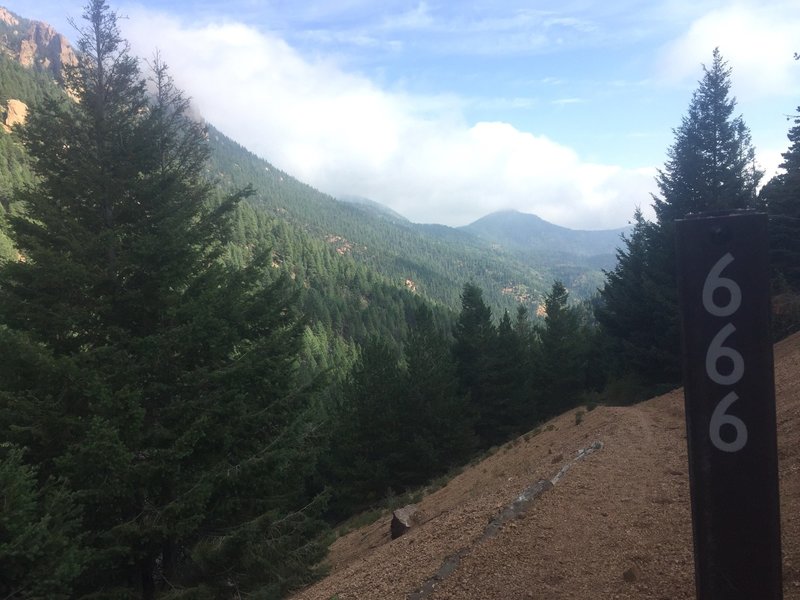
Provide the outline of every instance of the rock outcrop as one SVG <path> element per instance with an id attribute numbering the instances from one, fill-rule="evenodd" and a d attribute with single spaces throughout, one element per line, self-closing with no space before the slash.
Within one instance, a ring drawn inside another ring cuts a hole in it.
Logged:
<path id="1" fill-rule="evenodd" d="M 66 38 L 49 25 L 38 21 L 32 21 L 27 32 L 21 41 L 18 56 L 19 63 L 26 67 L 37 67 L 51 71 L 56 78 L 63 79 L 63 66 L 76 64 L 76 55 Z"/>
<path id="2" fill-rule="evenodd" d="M 417 507 L 414 503 L 393 511 L 393 514 L 390 526 L 391 538 L 396 539 L 406 533 L 414 525 L 416 521 L 415 517 L 417 512 Z"/>
<path id="3" fill-rule="evenodd" d="M 0 22 L 13 27 L 19 25 L 19 20 L 11 13 L 6 9 L 4 7 L 0 7 Z"/>
<path id="4" fill-rule="evenodd" d="M 51 26 L 43 22 L 25 19 L 17 16 L 5 8 L 0 7 L 0 51 L 15 59 L 23 66 L 27 68 L 35 68 L 50 71 L 59 81 L 63 81 L 64 69 L 66 65 L 76 64 L 77 57 L 67 38 L 59 33 Z"/>
<path id="5" fill-rule="evenodd" d="M 24 124 L 28 111 L 28 106 L 22 101 L 15 99 L 9 99 L 3 113 L 2 127 L 6 132 L 10 132 L 13 126 L 19 124 Z"/>

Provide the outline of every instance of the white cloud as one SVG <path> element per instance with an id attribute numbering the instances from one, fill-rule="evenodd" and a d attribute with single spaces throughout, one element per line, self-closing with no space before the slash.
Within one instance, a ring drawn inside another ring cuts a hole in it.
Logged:
<path id="1" fill-rule="evenodd" d="M 769 180 L 780 172 L 784 172 L 784 170 L 779 167 L 785 161 L 782 155 L 786 150 L 779 150 L 768 149 L 757 152 L 757 160 L 758 165 L 764 172 L 764 176 L 761 181 L 761 185 L 766 184 Z"/>
<path id="2" fill-rule="evenodd" d="M 500 122 L 466 123 L 463 111 L 465 100 L 451 97 L 417 97 L 386 91 L 362 76 L 349 73 L 331 60 L 305 58 L 281 39 L 233 21 L 191 26 L 168 16 L 134 8 L 127 11 L 131 18 L 121 23 L 137 55 L 150 56 L 157 47 L 177 80 L 209 121 L 280 168 L 333 195 L 355 194 L 380 201 L 416 221 L 462 225 L 497 209 L 516 209 L 537 214 L 560 225 L 593 229 L 624 226 L 636 205 L 650 204 L 648 192 L 654 188 L 652 172 L 584 163 L 574 151 L 549 139 Z"/>
<path id="3" fill-rule="evenodd" d="M 569 98 L 563 98 L 552 100 L 551 103 L 555 105 L 562 106 L 573 104 L 578 104 L 586 102 L 583 98 L 571 97 Z"/>
<path id="4" fill-rule="evenodd" d="M 426 2 L 420 2 L 415 8 L 397 15 L 386 17 L 382 24 L 382 28 L 390 30 L 403 29 L 415 30 L 420 29 L 425 29 L 433 25 L 434 21 Z"/>
<path id="5" fill-rule="evenodd" d="M 797 33 L 800 29 L 800 4 L 795 0 L 775 0 L 768 2 L 740 2 L 711 11 L 693 21 L 684 34 L 663 48 L 660 69 L 662 76 L 669 82 L 694 82 L 698 79 L 699 63 L 710 64 L 713 49 L 717 46 L 733 70 L 734 92 L 741 98 L 788 95 L 796 95 L 800 89 L 800 68 L 793 58 L 793 53 L 800 50 Z"/>

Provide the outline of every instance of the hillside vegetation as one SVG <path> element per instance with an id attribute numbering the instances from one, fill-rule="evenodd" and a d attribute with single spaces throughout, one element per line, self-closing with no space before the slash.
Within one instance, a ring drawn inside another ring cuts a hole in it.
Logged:
<path id="1" fill-rule="evenodd" d="M 514 310 L 520 302 L 533 311 L 540 304 L 544 293 L 555 279 L 561 280 L 578 299 L 593 295 L 602 279 L 601 268 L 612 268 L 615 248 L 621 244 L 621 231 L 593 232 L 574 231 L 552 225 L 530 215 L 520 215 L 511 222 L 498 223 L 499 215 L 490 220 L 497 225 L 492 231 L 495 235 L 485 235 L 480 221 L 468 227 L 457 229 L 439 225 L 419 225 L 365 202 L 340 201 L 319 192 L 256 156 L 211 127 L 209 131 L 212 173 L 226 186 L 235 187 L 250 184 L 256 189 L 253 205 L 298 228 L 316 240 L 323 240 L 338 251 L 386 277 L 393 285 L 407 287 L 424 297 L 454 309 L 459 306 L 459 292 L 464 282 L 472 281 L 485 291 L 487 300 L 495 311 Z M 512 242 L 499 247 L 498 240 Z"/>
<path id="2" fill-rule="evenodd" d="M 315 191 L 199 121 L 163 63 L 147 64 L 130 55 L 107 0 L 89 0 L 74 61 L 60 61 L 32 46 L 40 37 L 61 56 L 70 56 L 51 27 L 28 22 L 29 65 L 8 45 L 0 65 L 2 91 L 30 101 L 27 121 L 0 135 L 0 228 L 0 473 L 4 511 L 0 517 L 0 598 L 282 598 L 322 576 L 333 527 L 492 453 L 491 458 L 452 488 L 459 492 L 431 508 L 426 522 L 447 525 L 446 549 L 432 540 L 439 524 L 374 553 L 389 565 L 388 555 L 426 557 L 425 578 L 452 552 L 483 580 L 451 580 L 435 592 L 451 597 L 521 595 L 524 587 L 502 587 L 511 574 L 497 556 L 521 556 L 565 566 L 570 551 L 585 562 L 561 570 L 519 560 L 545 579 L 526 581 L 579 595 L 592 586 L 627 594 L 614 569 L 669 570 L 635 538 L 660 545 L 659 532 L 676 530 L 677 546 L 663 545 L 680 595 L 687 568 L 679 515 L 681 481 L 677 395 L 629 409 L 595 405 L 635 403 L 680 381 L 673 221 L 691 211 L 761 208 L 771 217 L 776 336 L 797 330 L 800 123 L 790 129 L 785 174 L 773 179 L 760 194 L 749 133 L 729 94 L 731 72 L 717 51 L 699 83 L 660 176 L 654 223 L 637 213 L 612 262 L 606 262 L 614 234 L 570 232 L 521 215 L 491 215 L 466 229 L 414 224 L 369 202 L 340 201 Z M 533 477 L 553 477 L 576 449 L 594 449 L 541 499 L 550 511 L 540 530 L 514 543 L 552 545 L 551 555 L 505 543 L 515 523 L 487 525 L 485 520 Z M 350 572 L 350 587 L 324 588 L 324 595 L 410 592 L 424 580 L 411 571 L 367 585 L 346 556 L 363 552 L 359 544 L 338 545 L 330 557 L 337 575 Z M 602 547 L 583 554 L 569 544 L 590 528 L 621 533 L 605 553 L 618 558 L 597 582 L 575 574 L 604 567 Z M 573 529 L 556 529 L 563 507 L 584 488 L 593 492 L 574 510 Z M 608 479 L 578 477 L 608 459 Z M 634 472 L 654 478 L 623 480 Z M 531 237 L 547 242 L 545 255 Z"/>

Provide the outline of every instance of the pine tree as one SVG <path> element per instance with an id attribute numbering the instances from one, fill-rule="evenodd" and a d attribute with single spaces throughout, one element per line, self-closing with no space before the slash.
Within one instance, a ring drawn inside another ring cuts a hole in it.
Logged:
<path id="1" fill-rule="evenodd" d="M 462 308 L 455 326 L 453 350 L 461 392 L 468 395 L 472 409 L 477 416 L 476 429 L 482 444 L 490 444 L 494 438 L 491 415 L 494 403 L 489 384 L 491 355 L 497 334 L 491 319 L 491 309 L 484 303 L 482 290 L 472 282 L 465 284 L 461 297 Z"/>
<path id="2" fill-rule="evenodd" d="M 73 595 L 154 598 L 160 587 L 196 597 L 223 597 L 256 591 L 271 598 L 307 581 L 324 550 L 316 541 L 320 528 L 311 511 L 295 510 L 308 500 L 303 483 L 311 465 L 303 445 L 305 396 L 294 381 L 303 328 L 294 313 L 294 299 L 285 279 L 270 284 L 268 253 L 259 251 L 244 269 L 233 270 L 222 263 L 231 211 L 247 190 L 220 199 L 204 176 L 207 152 L 204 128 L 188 116 L 188 105 L 157 58 L 152 67 L 152 94 L 119 33 L 114 15 L 103 0 L 92 0 L 86 8 L 78 65 L 68 71 L 66 83 L 78 101 L 50 99 L 31 115 L 21 135 L 41 181 L 21 192 L 28 215 L 12 219 L 14 241 L 25 260 L 5 264 L 0 273 L 0 342 L 16 352 L 0 383 L 0 420 L 12 441 L 24 447 L 40 481 L 63 477 L 79 503 L 88 558 Z"/>
<path id="3" fill-rule="evenodd" d="M 769 216 L 770 256 L 774 298 L 773 334 L 779 339 L 800 329 L 800 106 L 793 120 L 794 125 L 790 129 L 788 135 L 790 146 L 783 156 L 784 160 L 780 166 L 784 171 L 775 176 L 765 185 L 760 194 L 759 200 Z"/>
<path id="4" fill-rule="evenodd" d="M 516 392 L 515 403 L 519 421 L 517 431 L 529 431 L 541 418 L 540 408 L 537 404 L 538 368 L 541 358 L 539 333 L 538 328 L 533 325 L 529 317 L 528 309 L 524 305 L 519 305 L 513 327 L 517 345 L 516 349 L 517 355 L 514 362 L 516 363 L 518 388 Z"/>
<path id="5" fill-rule="evenodd" d="M 74 499 L 62 481 L 47 481 L 42 487 L 37 483 L 36 469 L 23 463 L 23 450 L 8 443 L 0 446 L 0 488 L 3 502 L 0 518 L 0 593 L 5 598 L 42 598 L 65 599 L 71 596 L 73 582 L 81 572 L 86 553 L 81 542 L 79 517 Z"/>
<path id="6" fill-rule="evenodd" d="M 421 304 L 414 313 L 414 322 L 404 347 L 405 367 L 402 389 L 403 412 L 407 418 L 400 424 L 410 442 L 407 462 L 417 473 L 416 482 L 421 483 L 465 459 L 474 446 L 473 429 L 474 417 L 464 396 L 459 393 L 455 365 L 448 340 L 442 331 L 436 328 L 432 311 L 427 305 Z"/>
<path id="7" fill-rule="evenodd" d="M 800 292 L 800 106 L 793 120 L 794 125 L 788 131 L 789 147 L 783 155 L 783 162 L 779 165 L 784 171 L 771 179 L 761 191 L 760 200 L 768 212 L 770 220 L 770 240 L 771 262 L 778 288 L 785 287 L 796 292 Z"/>
<path id="8" fill-rule="evenodd" d="M 422 303 L 412 314 L 412 325 L 401 356 L 384 340 L 373 338 L 362 348 L 361 355 L 334 401 L 331 413 L 330 445 L 322 460 L 321 477 L 333 490 L 329 518 L 341 519 L 380 501 L 388 495 L 401 492 L 424 483 L 462 461 L 473 448 L 472 414 L 464 396 L 459 393 L 454 363 L 447 338 L 435 325 L 432 310 Z"/>
<path id="9" fill-rule="evenodd" d="M 409 483 L 404 470 L 406 460 L 408 432 L 404 424 L 409 415 L 403 413 L 400 401 L 402 394 L 402 374 L 397 353 L 380 339 L 372 338 L 362 349 L 361 356 L 334 401 L 331 413 L 330 446 L 321 466 L 323 480 L 333 488 L 329 516 L 334 519 L 342 519 L 384 498 L 390 490 L 397 492 Z"/>
<path id="10" fill-rule="evenodd" d="M 714 49 L 711 68 L 704 67 L 704 76 L 692 97 L 687 114 L 674 132 L 675 141 L 668 151 L 668 160 L 656 178 L 661 196 L 653 199 L 659 227 L 671 227 L 674 221 L 690 213 L 751 208 L 755 206 L 756 190 L 762 174 L 755 166 L 755 151 L 751 143 L 751 136 L 741 116 L 733 116 L 737 101 L 730 96 L 731 72 L 719 51 Z"/>
<path id="11" fill-rule="evenodd" d="M 598 319 L 608 333 L 617 338 L 628 360 L 622 369 L 634 373 L 648 384 L 663 383 L 673 384 L 680 381 L 679 339 L 674 238 L 674 221 L 691 213 L 750 208 L 755 207 L 756 189 L 762 173 L 755 167 L 754 153 L 749 132 L 740 116 L 733 117 L 736 101 L 729 94 L 731 85 L 730 70 L 716 49 L 711 66 L 704 69 L 704 75 L 692 97 L 687 114 L 675 131 L 675 141 L 668 151 L 668 160 L 656 179 L 660 194 L 654 198 L 655 224 L 645 224 L 640 214 L 636 216 L 637 224 L 621 262 L 615 270 L 609 273 L 601 295 L 606 306 L 598 314 Z"/>
<path id="12" fill-rule="evenodd" d="M 497 327 L 496 335 L 490 348 L 487 379 L 487 400 L 490 404 L 483 413 L 482 427 L 489 444 L 498 444 L 508 439 L 515 433 L 519 433 L 525 429 L 525 389 L 527 363 L 524 351 L 524 341 L 512 325 L 509 313 L 505 311 Z"/>
<path id="13" fill-rule="evenodd" d="M 585 336 L 576 308 L 568 305 L 568 292 L 561 281 L 555 281 L 549 293 L 545 295 L 545 307 L 546 313 L 544 325 L 540 335 L 541 341 L 541 359 L 538 368 L 538 387 L 539 405 L 542 417 L 547 418 L 569 409 L 578 402 L 579 396 L 585 387 L 585 365 L 586 357 Z"/>
<path id="14" fill-rule="evenodd" d="M 607 366 L 613 378 L 632 374 L 648 383 L 663 381 L 665 365 L 675 360 L 671 352 L 665 351 L 661 336 L 673 326 L 670 309 L 654 275 L 658 275 L 659 264 L 653 264 L 652 253 L 659 250 L 655 240 L 656 225 L 647 221 L 638 208 L 634 215 L 634 226 L 629 235 L 623 237 L 624 247 L 617 250 L 617 264 L 613 270 L 606 272 L 606 282 L 601 291 L 601 301 L 595 310 L 595 315 L 611 345 L 613 358 L 613 363 Z M 660 308 L 654 312 L 653 306 Z"/>

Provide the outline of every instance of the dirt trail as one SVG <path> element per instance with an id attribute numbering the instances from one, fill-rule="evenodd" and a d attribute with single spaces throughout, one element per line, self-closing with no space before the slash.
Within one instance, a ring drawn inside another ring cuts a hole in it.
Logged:
<path id="1" fill-rule="evenodd" d="M 660 599 L 694 598 L 691 525 L 682 391 L 677 391 L 635 406 L 622 408 L 601 407 L 587 413 L 578 425 L 573 411 L 550 421 L 539 435 L 518 438 L 484 461 L 468 469 L 419 504 L 425 522 L 397 540 L 389 540 L 389 517 L 340 538 L 331 548 L 332 575 L 295 596 L 296 600 L 405 600 L 433 576 L 447 557 L 464 550 L 455 570 L 425 597 L 435 600 L 454 599 Z M 800 600 L 800 334 L 782 342 L 775 348 L 784 565 L 784 599 Z M 480 539 L 489 521 L 538 480 L 550 479 L 581 450 L 597 440 L 603 443 L 603 448 L 575 463 L 553 488 L 540 494 L 519 517 L 505 523 L 495 537 Z"/>

